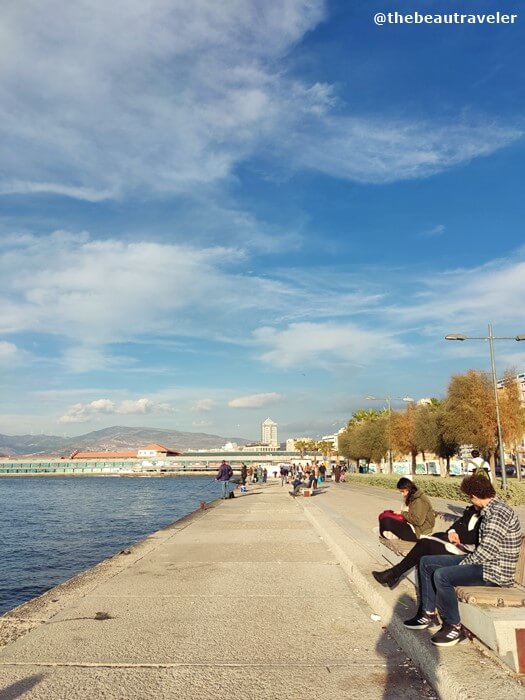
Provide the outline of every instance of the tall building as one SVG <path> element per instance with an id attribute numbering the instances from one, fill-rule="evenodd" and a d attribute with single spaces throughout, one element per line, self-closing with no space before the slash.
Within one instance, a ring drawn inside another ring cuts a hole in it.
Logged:
<path id="1" fill-rule="evenodd" d="M 262 444 L 274 446 L 278 446 L 277 431 L 277 424 L 268 417 L 261 425 L 261 440 Z"/>

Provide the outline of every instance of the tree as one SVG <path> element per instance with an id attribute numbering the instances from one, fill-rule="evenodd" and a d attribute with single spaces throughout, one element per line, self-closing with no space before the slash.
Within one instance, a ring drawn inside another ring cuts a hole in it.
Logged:
<path id="1" fill-rule="evenodd" d="M 502 387 L 499 391 L 499 396 L 500 418 L 502 430 L 502 436 L 504 443 L 510 447 L 516 456 L 516 463 L 518 479 L 521 479 L 521 472 L 519 460 L 518 445 L 521 441 L 525 432 L 525 409 L 522 404 L 519 387 L 516 377 L 516 371 L 507 370 L 504 375 Z"/>
<path id="2" fill-rule="evenodd" d="M 304 440 L 295 440 L 294 443 L 295 450 L 299 451 L 301 458 L 303 458 L 308 448 L 308 441 Z"/>
<path id="3" fill-rule="evenodd" d="M 350 419 L 346 428 L 339 437 L 339 450 L 344 457 L 358 461 L 363 460 L 369 465 L 371 461 L 378 463 L 388 454 L 387 433 L 387 417 L 383 412 L 375 411 L 357 411 Z"/>
<path id="4" fill-rule="evenodd" d="M 447 394 L 444 404 L 442 420 L 443 436 L 447 443 L 471 444 L 489 457 L 492 471 L 495 478 L 495 454 L 497 443 L 497 426 L 494 393 L 492 379 L 489 374 L 475 370 L 470 370 L 465 374 L 453 375 L 449 383 Z"/>
<path id="5" fill-rule="evenodd" d="M 416 412 L 414 430 L 414 436 L 415 442 L 423 453 L 428 452 L 432 452 L 440 458 L 440 472 L 443 477 L 450 473 L 450 458 L 458 451 L 458 444 L 455 442 L 447 442 L 443 433 L 443 403 L 437 399 L 431 399 L 430 404 L 422 404 L 417 407 Z M 442 467 L 442 460 L 445 459 L 445 471 Z"/>
<path id="6" fill-rule="evenodd" d="M 317 444 L 318 449 L 322 456 L 328 461 L 333 451 L 333 444 L 328 441 L 319 441 Z"/>
<path id="7" fill-rule="evenodd" d="M 416 456 L 421 451 L 416 441 L 415 422 L 416 424 L 416 407 L 414 403 L 409 403 L 404 411 L 393 411 L 391 415 L 391 437 L 393 449 L 402 454 L 411 454 L 411 474 L 416 474 Z"/>
<path id="8" fill-rule="evenodd" d="M 317 463 L 317 454 L 319 451 L 319 443 L 315 440 L 311 439 L 307 441 L 307 445 L 306 449 L 310 452 L 313 452 L 314 456 L 314 465 L 318 464 Z"/>

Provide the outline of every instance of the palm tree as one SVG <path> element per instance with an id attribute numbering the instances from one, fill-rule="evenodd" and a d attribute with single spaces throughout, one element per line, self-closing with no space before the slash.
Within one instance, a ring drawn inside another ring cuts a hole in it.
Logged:
<path id="1" fill-rule="evenodd" d="M 295 450 L 299 451 L 302 460 L 308 448 L 308 445 L 309 441 L 305 440 L 295 440 L 294 443 Z"/>

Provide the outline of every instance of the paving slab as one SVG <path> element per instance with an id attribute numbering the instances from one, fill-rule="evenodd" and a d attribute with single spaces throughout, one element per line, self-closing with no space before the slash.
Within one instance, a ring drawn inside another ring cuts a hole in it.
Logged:
<path id="1" fill-rule="evenodd" d="M 248 657 L 252 663 L 270 663 L 275 662 L 306 663 L 311 657 L 322 663 L 349 660 L 349 645 L 354 637 L 361 641 L 352 652 L 352 658 L 365 661 L 375 655 L 378 628 L 369 618 L 363 615 L 358 602 L 348 589 L 345 596 L 316 597 L 314 606 L 308 591 L 301 597 L 278 598 L 268 597 L 251 597 L 246 605 L 239 605 L 226 591 L 223 597 L 176 598 L 172 597 L 122 598 L 91 596 L 61 612 L 50 622 L 5 648 L 0 654 L 0 662 L 74 663 L 81 656 L 83 663 L 113 663 L 122 664 L 187 662 L 192 663 L 222 663 L 227 645 L 229 661 L 239 663 Z M 99 621 L 94 617 L 102 611 L 111 618 Z"/>
<path id="2" fill-rule="evenodd" d="M 236 561 L 240 562 L 251 561 L 265 562 L 286 561 L 292 562 L 297 561 L 334 561 L 334 557 L 316 535 L 312 534 L 312 541 L 308 545 L 286 542 L 284 535 L 280 542 L 263 542 L 246 546 L 238 543 L 226 543 L 220 540 L 214 544 L 179 543 L 176 539 L 166 542 L 157 554 L 157 560 L 162 561 L 182 561 L 195 562 Z"/>
<path id="3" fill-rule="evenodd" d="M 103 596 L 115 596 L 119 598 L 127 596 L 154 596 L 171 595 L 175 596 L 226 595 L 232 598 L 234 602 L 239 598 L 248 597 L 255 595 L 273 595 L 287 597 L 299 590 L 304 591 L 317 590 L 320 580 L 323 584 L 323 590 L 336 595 L 344 595 L 348 593 L 348 579 L 337 562 L 322 563 L 316 562 L 266 562 L 262 568 L 258 562 L 184 562 L 161 564 L 154 558 L 143 559 L 130 571 L 124 571 L 112 580 L 97 587 L 97 594 Z M 249 601 L 240 601 L 241 605 L 245 603 L 249 606 Z"/>
<path id="4" fill-rule="evenodd" d="M 178 534 L 177 542 L 181 544 L 199 543 L 204 544 L 214 544 L 221 540 L 226 540 L 228 544 L 242 544 L 246 546 L 263 542 L 272 543 L 282 543 L 283 537 L 282 531 L 286 530 L 286 541 L 293 544 L 307 544 L 321 540 L 318 535 L 312 534 L 310 527 L 292 528 L 228 528 L 227 533 L 224 537 L 219 536 L 216 529 L 209 526 L 205 528 L 201 527 L 196 529 L 190 528 Z"/>
<path id="5" fill-rule="evenodd" d="M 224 700 L 317 700 L 321 697 L 325 700 L 422 700 L 436 697 L 429 685 L 425 683 L 405 659 L 397 666 L 386 664 L 349 664 L 345 666 L 314 667 L 305 665 L 299 668 L 289 667 L 212 666 L 148 669 L 51 668 L 35 666 L 0 670 L 0 676 L 4 685 L 2 700 L 14 700 L 28 695 L 22 693 L 26 688 L 32 700 L 135 700 Z"/>
<path id="6" fill-rule="evenodd" d="M 20 609 L 8 622 L 19 627 L 19 637 L 0 650 L 0 698 L 34 700 L 160 699 L 289 700 L 364 698 L 437 698 L 432 688 L 418 672 L 386 629 L 370 617 L 371 610 L 354 590 L 337 559 L 314 528 L 308 514 L 277 484 L 255 494 L 215 504 L 205 511 L 156 533 L 132 548 L 131 556 L 111 559 L 94 574 L 87 573 L 77 579 L 74 586 L 62 586 Z M 34 610 L 43 612 L 43 620 L 33 619 Z M 32 624 L 24 629 L 26 610 Z"/>

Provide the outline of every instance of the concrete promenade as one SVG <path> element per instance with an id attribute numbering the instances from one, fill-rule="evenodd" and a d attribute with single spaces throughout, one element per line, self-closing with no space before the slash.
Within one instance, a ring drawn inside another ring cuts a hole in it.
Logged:
<path id="1" fill-rule="evenodd" d="M 222 501 L 150 536 L 139 544 L 0 618 L 0 699 L 141 699 L 152 698 L 257 700 L 322 698 L 329 700 L 391 698 L 522 698 L 525 694 L 518 681 L 470 643 L 441 651 L 429 644 L 427 634 L 400 629 L 400 619 L 411 611 L 413 592 L 404 584 L 394 591 L 385 590 L 372 580 L 368 572 L 379 564 L 371 530 L 378 509 L 397 502 L 396 493 L 334 483 L 313 498 L 290 499 L 287 488 L 272 483 L 229 501 Z M 406 651 L 423 669 L 438 690 L 438 696 L 409 659 Z M 371 620 L 371 613 L 379 613 L 382 620 Z"/>

